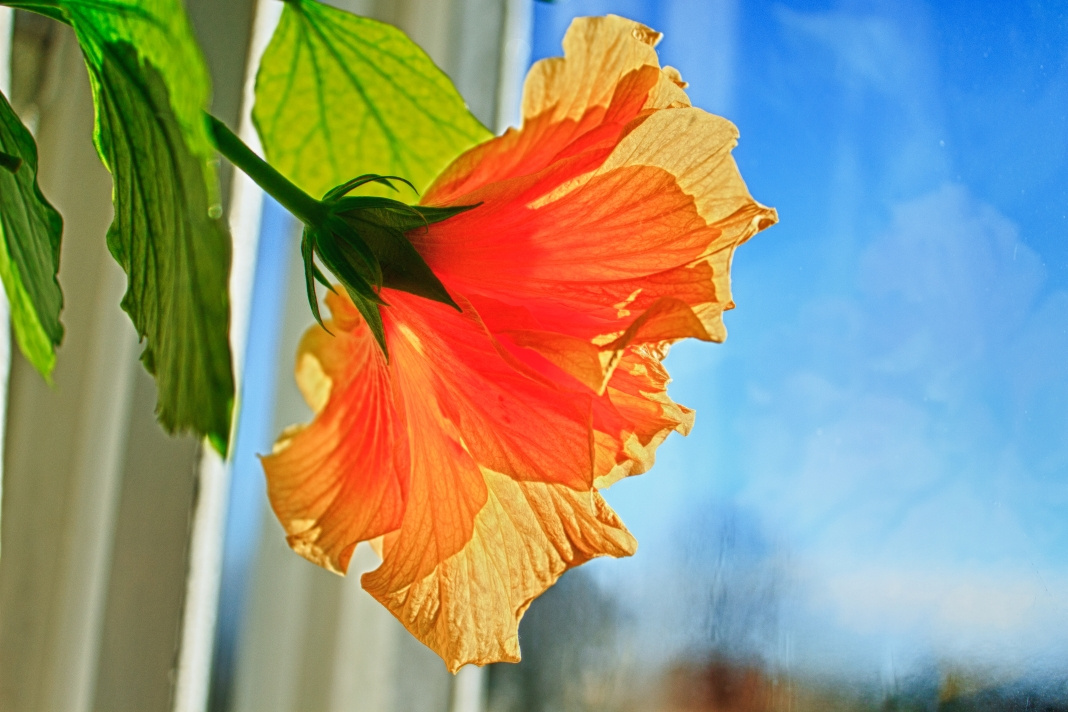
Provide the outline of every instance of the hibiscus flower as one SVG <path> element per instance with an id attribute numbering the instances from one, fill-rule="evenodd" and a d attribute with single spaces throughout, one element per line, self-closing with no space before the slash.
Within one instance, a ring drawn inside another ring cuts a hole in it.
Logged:
<path id="1" fill-rule="evenodd" d="M 690 106 L 678 71 L 660 67 L 654 47 L 661 35 L 633 21 L 613 16 L 575 20 L 564 39 L 565 56 L 536 63 L 525 82 L 522 125 L 463 154 L 446 169 L 421 200 L 426 207 L 478 206 L 407 234 L 458 307 L 383 288 L 382 327 L 388 358 L 343 289 L 326 297 L 332 317 L 305 334 L 297 358 L 297 380 L 316 418 L 283 434 L 265 464 L 271 503 L 295 551 L 329 570 L 344 573 L 358 542 L 375 540 L 383 564 L 362 577 L 362 585 L 454 671 L 464 664 L 519 660 L 518 623 L 528 605 L 565 571 L 597 556 L 633 555 L 637 543 L 597 491 L 622 478 L 649 470 L 657 447 L 673 431 L 688 433 L 694 413 L 669 399 L 663 359 L 671 342 L 688 337 L 717 342 L 726 338 L 721 314 L 732 307 L 728 270 L 734 248 L 776 220 L 775 212 L 752 200 L 730 154 L 738 133 L 730 122 Z"/>

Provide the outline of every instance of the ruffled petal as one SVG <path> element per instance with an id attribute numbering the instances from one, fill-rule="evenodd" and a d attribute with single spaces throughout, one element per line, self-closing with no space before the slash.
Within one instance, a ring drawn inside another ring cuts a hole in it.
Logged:
<path id="1" fill-rule="evenodd" d="M 523 115 L 527 118 L 548 114 L 555 121 L 576 120 L 587 114 L 592 107 L 608 106 L 622 77 L 645 67 L 654 67 L 661 74 L 655 47 L 662 38 L 662 34 L 632 20 L 614 15 L 576 18 L 569 27 L 563 40 L 564 56 L 545 59 L 532 66 L 524 84 Z M 669 69 L 664 75 L 665 92 L 652 95 L 642 108 L 657 109 L 691 104 L 679 85 L 681 81 L 677 71 Z M 677 88 L 670 100 L 665 96 L 671 93 L 668 86 Z"/>
<path id="2" fill-rule="evenodd" d="M 413 635 L 440 654 L 451 672 L 468 663 L 480 664 L 519 660 L 518 623 L 531 601 L 554 583 L 564 571 L 599 555 L 628 556 L 636 551 L 636 542 L 602 498 L 594 491 L 581 492 L 556 484 L 520 482 L 490 470 L 481 471 L 487 498 L 475 518 L 472 535 L 466 545 L 454 555 L 442 560 L 426 577 L 413 578 L 409 560 L 419 558 L 426 541 L 426 531 L 441 513 L 434 492 L 418 493 L 414 487 L 410 507 L 411 526 L 407 519 L 397 538 L 387 541 L 383 566 L 363 576 L 362 586 L 397 616 Z"/>
<path id="3" fill-rule="evenodd" d="M 470 304 L 460 300 L 464 313 L 391 291 L 384 317 L 391 360 L 387 367 L 351 304 L 343 298 L 331 297 L 333 337 L 315 328 L 306 337 L 301 363 L 314 353 L 317 365 L 301 376 L 310 402 L 324 404 L 312 425 L 283 440 L 279 453 L 264 459 L 273 495 L 306 515 L 310 496 L 322 476 L 324 463 L 349 456 L 356 472 L 374 473 L 375 463 L 359 458 L 375 428 L 369 403 L 378 403 L 377 393 L 390 393 L 393 407 L 388 410 L 403 431 L 383 439 L 407 466 L 403 516 L 383 539 L 383 565 L 364 578 L 364 585 L 418 637 L 441 654 L 452 670 L 465 663 L 518 658 L 517 625 L 526 606 L 568 568 L 600 555 L 626 555 L 634 551 L 634 541 L 593 489 L 592 397 L 567 391 L 521 365 L 499 349 Z M 354 522 L 371 517 L 378 502 L 350 497 L 343 502 Z M 300 531 L 337 541 L 357 531 L 337 524 L 325 535 L 323 517 Z M 358 387 L 323 386 L 322 380 L 347 374 L 361 374 Z M 310 547 L 292 535 L 290 541 L 307 557 Z M 290 453 L 305 460 L 295 475 Z M 343 542 L 348 552 L 363 535 Z M 321 452 L 307 451 L 321 442 Z"/>
<path id="4" fill-rule="evenodd" d="M 706 246 L 698 262 L 691 264 L 691 268 L 701 263 L 711 268 L 715 298 L 691 305 L 715 340 L 722 341 L 726 335 L 722 322 L 722 311 L 735 307 L 730 294 L 729 268 L 734 249 L 757 233 L 778 222 L 776 211 L 753 201 L 730 153 L 737 141 L 737 129 L 728 121 L 698 109 L 657 112 L 623 139 L 602 167 L 590 177 L 590 181 L 636 165 L 663 170 L 672 175 L 681 191 L 692 198 L 695 212 L 708 227 L 713 238 Z M 686 141 L 676 139 L 685 135 Z"/>
<path id="5" fill-rule="evenodd" d="M 297 361 L 297 381 L 316 418 L 310 425 L 293 427 L 281 436 L 271 455 L 261 458 L 267 477 L 269 499 L 293 549 L 310 560 L 334 572 L 345 573 L 357 542 L 378 537 L 400 526 L 407 494 L 409 466 L 406 430 L 397 411 L 387 365 L 369 329 L 354 316 L 355 309 L 342 298 L 330 295 L 327 300 L 336 317 L 327 323 L 334 336 L 314 326 L 301 341 Z"/>
<path id="6" fill-rule="evenodd" d="M 594 482 L 595 488 L 604 489 L 624 477 L 644 473 L 653 466 L 655 451 L 671 432 L 688 435 L 694 423 L 694 411 L 676 403 L 667 395 L 668 374 L 662 363 L 663 350 L 649 345 L 637 345 L 624 350 L 595 410 L 595 439 L 598 477 Z"/>

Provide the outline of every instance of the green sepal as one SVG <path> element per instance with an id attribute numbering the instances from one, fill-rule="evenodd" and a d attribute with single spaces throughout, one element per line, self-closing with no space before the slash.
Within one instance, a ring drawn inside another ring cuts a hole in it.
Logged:
<path id="1" fill-rule="evenodd" d="M 302 236 L 301 249 L 304 266 L 307 297 L 314 317 L 321 328 L 332 334 L 322 319 L 315 286 L 316 281 L 321 282 L 333 291 L 333 289 L 315 263 L 316 254 L 320 255 L 326 265 L 340 280 L 351 300 L 366 322 L 387 359 L 388 355 L 380 309 L 385 303 L 373 288 L 353 267 L 350 261 L 346 260 L 343 248 L 336 240 L 324 239 L 324 234 L 306 228 Z"/>
<path id="2" fill-rule="evenodd" d="M 304 267 L 307 296 L 312 313 L 318 325 L 329 333 L 322 319 L 315 287 L 315 280 L 322 276 L 314 261 L 314 243 L 307 227 L 302 233 L 301 250 Z"/>
<path id="3" fill-rule="evenodd" d="M 383 185 L 396 192 L 397 188 L 391 182 L 395 180 L 403 183 L 407 185 L 414 191 L 418 193 L 412 184 L 406 179 L 396 176 L 383 176 L 375 174 L 365 174 L 355 178 L 332 189 L 325 194 L 322 202 L 331 203 L 341 198 L 351 191 L 368 183 L 375 183 Z"/>
<path id="4" fill-rule="evenodd" d="M 49 381 L 56 361 L 55 350 L 63 338 L 64 330 L 59 320 L 64 300 L 57 279 L 63 223 L 61 216 L 44 197 L 37 183 L 37 148 L 32 136 L 0 93 L 0 149 L 7 158 L 4 171 L 0 171 L 0 233 L 4 242 L 0 246 L 0 274 L 10 306 L 13 329 L 20 350 L 45 379 Z"/>
<path id="5" fill-rule="evenodd" d="M 422 217 L 428 226 L 432 224 L 446 220 L 456 215 L 472 210 L 481 206 L 481 202 L 474 205 L 446 207 L 412 206 Z"/>
<path id="6" fill-rule="evenodd" d="M 312 266 L 313 275 L 316 280 L 330 291 L 336 293 L 333 285 L 314 262 Z"/>
<path id="7" fill-rule="evenodd" d="M 472 205 L 443 207 L 432 207 L 406 204 L 389 198 L 370 196 L 347 196 L 334 202 L 332 209 L 336 213 L 345 217 L 351 213 L 371 209 L 383 209 L 395 213 L 396 217 L 390 219 L 390 225 L 406 232 L 421 228 L 426 228 L 435 223 L 441 222 L 461 213 L 477 208 L 481 203 Z"/>
<path id="8" fill-rule="evenodd" d="M 361 314 L 376 340 L 384 355 L 387 361 L 389 360 L 389 354 L 384 332 L 384 328 L 381 316 L 379 305 L 364 299 L 359 295 L 354 293 L 350 290 L 349 295 L 357 309 Z"/>
<path id="9" fill-rule="evenodd" d="M 370 248 L 381 265 L 384 286 L 406 292 L 460 309 L 444 286 L 406 236 L 406 232 L 419 228 L 426 229 L 426 223 L 420 213 L 409 206 L 403 206 L 407 211 L 389 207 L 384 208 L 378 207 L 351 211 L 344 219 Z"/>
<path id="10" fill-rule="evenodd" d="M 381 268 L 373 252 L 357 235 L 353 234 L 347 223 L 341 216 L 331 213 L 326 222 L 325 229 L 318 233 L 323 239 L 328 235 L 333 235 L 337 241 L 348 246 L 353 259 L 350 264 L 360 275 L 362 279 L 377 288 L 381 288 L 383 279 Z M 328 241 L 324 239 L 319 242 L 317 247 Z"/>
<path id="11" fill-rule="evenodd" d="M 365 299 L 383 304 L 365 274 L 360 271 L 357 260 L 353 259 L 356 253 L 350 246 L 331 233 L 315 233 L 313 237 L 315 251 L 321 258 L 325 266 L 336 276 L 347 290 L 359 294 Z"/>

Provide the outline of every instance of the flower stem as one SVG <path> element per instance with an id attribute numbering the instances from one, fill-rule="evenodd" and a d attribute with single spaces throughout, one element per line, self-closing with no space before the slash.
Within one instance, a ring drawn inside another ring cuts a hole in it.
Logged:
<path id="1" fill-rule="evenodd" d="M 234 165 L 245 173 L 264 190 L 304 224 L 309 226 L 323 221 L 326 216 L 326 211 L 322 204 L 303 191 L 257 155 L 220 120 L 209 114 L 205 114 L 209 130 L 220 153 Z"/>

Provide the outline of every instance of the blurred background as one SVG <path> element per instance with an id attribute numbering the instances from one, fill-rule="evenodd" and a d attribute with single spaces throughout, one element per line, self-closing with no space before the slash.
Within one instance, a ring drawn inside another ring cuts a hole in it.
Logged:
<path id="1" fill-rule="evenodd" d="M 294 222 L 236 178 L 226 180 L 241 269 L 235 271 L 235 339 L 243 385 L 234 459 L 223 466 L 189 440 L 167 440 L 152 422 L 153 384 L 137 363 L 137 341 L 117 306 L 124 281 L 104 252 L 109 183 L 93 152 L 87 87 L 75 46 L 61 27 L 20 13 L 13 17 L 12 98 L 41 143 L 43 188 L 67 219 L 62 272 L 68 333 L 52 388 L 14 355 L 8 396 L 0 569 L 0 710 L 143 710 L 424 712 L 954 710 L 1068 710 L 1068 1 L 985 3 L 860 0 L 368 0 L 335 4 L 400 25 L 450 74 L 478 117 L 496 131 L 517 123 L 522 77 L 532 61 L 554 55 L 572 17 L 613 12 L 662 31 L 661 60 L 680 69 L 694 104 L 733 120 L 742 133 L 735 157 L 755 199 L 779 209 L 781 223 L 738 250 L 733 268 L 735 301 L 726 344 L 677 344 L 668 358 L 673 398 L 698 411 L 692 435 L 668 438 L 651 473 L 616 484 L 605 495 L 641 543 L 632 559 L 595 561 L 571 572 L 531 606 L 520 629 L 523 663 L 464 669 L 455 677 L 359 588 L 359 573 L 377 565 L 370 550 L 358 549 L 349 578 L 328 574 L 290 552 L 267 503 L 258 460 L 283 427 L 310 417 L 291 378 L 296 342 L 309 324 Z M 249 72 L 282 7 L 276 0 L 189 0 L 191 14 L 215 74 L 217 113 L 237 127 L 246 113 Z"/>

